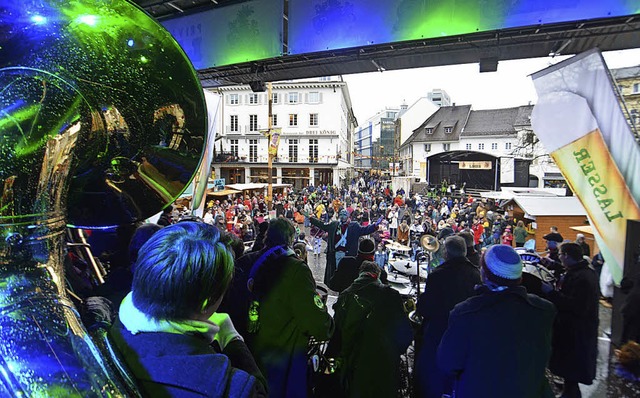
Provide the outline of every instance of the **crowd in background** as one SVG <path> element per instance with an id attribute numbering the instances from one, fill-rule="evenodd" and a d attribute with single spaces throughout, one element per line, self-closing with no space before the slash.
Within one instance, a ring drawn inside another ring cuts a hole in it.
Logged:
<path id="1" fill-rule="evenodd" d="M 590 384 L 595 377 L 598 321 L 598 276 L 586 257 L 590 249 L 582 237 L 568 243 L 554 228 L 545 237 L 548 251 L 542 262 L 554 273 L 552 281 L 538 280 L 533 286 L 514 247 L 525 246 L 529 234 L 522 222 L 503 214 L 494 201 L 464 196 L 453 197 L 439 188 L 416 193 L 393 189 L 388 181 L 355 179 L 349 187 L 309 187 L 298 192 L 284 191 L 274 196 L 275 218 L 268 219 L 265 198 L 259 194 L 210 201 L 202 218 L 168 209 L 155 224 L 146 224 L 122 233 L 121 243 L 129 243 L 123 256 L 112 255 L 114 264 L 105 284 L 80 296 L 98 295 L 112 300 L 113 309 L 103 309 L 102 314 L 115 312 L 111 317 L 113 339 L 144 393 L 183 397 L 186 391 L 204 396 L 397 396 L 401 388 L 399 359 L 415 340 L 414 388 L 416 396 L 440 398 L 455 391 L 458 397 L 553 397 L 545 372 L 547 367 L 563 381 L 563 398 L 580 397 L 579 383 Z M 442 245 L 437 265 L 431 270 L 415 311 L 423 318 L 417 330 L 411 324 L 401 295 L 386 283 L 389 259 L 385 244 L 413 245 L 426 232 L 438 237 Z M 336 264 L 340 283 L 332 317 L 325 297 L 306 263 L 308 252 L 316 255 L 332 246 L 350 224 L 359 231 L 355 249 L 347 249 Z M 314 373 L 309 351 L 314 341 L 328 341 L 328 347 L 318 355 L 335 359 Z M 638 339 L 637 299 L 627 304 L 628 340 Z M 625 348 L 624 359 L 633 366 L 633 344 Z M 184 370 L 179 373 L 165 371 L 177 363 Z M 510 375 L 496 385 L 494 374 Z M 322 225 L 335 225 L 329 237 Z M 638 292 L 639 282 L 628 289 Z"/>

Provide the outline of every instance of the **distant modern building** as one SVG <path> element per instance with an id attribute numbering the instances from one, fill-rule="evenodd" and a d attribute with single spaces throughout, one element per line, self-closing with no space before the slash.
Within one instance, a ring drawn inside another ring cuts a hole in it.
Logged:
<path id="1" fill-rule="evenodd" d="M 354 136 L 354 168 L 359 171 L 370 170 L 377 174 L 389 174 L 390 169 L 389 167 L 393 158 L 394 148 L 395 120 L 400 110 L 396 108 L 388 108 L 379 112 L 357 127 Z"/>
<path id="2" fill-rule="evenodd" d="M 553 186 L 564 182 L 557 168 L 550 159 L 532 131 L 530 118 L 533 105 L 510 108 L 474 111 L 470 105 L 442 107 L 424 121 L 401 146 L 399 156 L 406 174 L 434 184 L 440 184 L 444 179 L 459 186 L 466 182 L 467 187 L 482 189 L 499 189 L 500 185 L 513 186 Z"/>
<path id="3" fill-rule="evenodd" d="M 322 77 L 314 79 L 272 83 L 272 127 L 281 131 L 278 152 L 273 164 L 274 183 L 289 183 L 298 188 L 310 185 L 331 184 L 339 185 L 341 179 L 347 179 L 352 166 L 352 144 L 351 140 L 356 123 L 347 84 L 341 77 Z M 217 91 L 223 96 L 218 113 L 218 137 L 215 146 L 216 155 L 212 164 L 216 178 L 224 178 L 226 184 L 260 182 L 267 182 L 268 145 L 266 136 L 262 133 L 268 128 L 268 103 L 267 92 L 253 92 L 249 85 L 219 87 Z"/>
<path id="4" fill-rule="evenodd" d="M 453 103 L 451 103 L 451 99 L 446 91 L 439 89 L 435 89 L 433 90 L 427 94 L 427 98 L 433 102 L 435 104 L 439 106 L 449 106 Z"/>
<path id="5" fill-rule="evenodd" d="M 623 98 L 629 113 L 629 121 L 635 125 L 636 129 L 640 129 L 640 65 L 636 66 L 616 69 L 612 69 L 611 72 L 618 86 L 618 88 Z"/>

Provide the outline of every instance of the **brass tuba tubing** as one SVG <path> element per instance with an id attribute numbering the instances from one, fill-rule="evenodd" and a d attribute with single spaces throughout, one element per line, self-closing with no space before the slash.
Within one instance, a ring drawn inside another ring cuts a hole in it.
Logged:
<path id="1" fill-rule="evenodd" d="M 206 109 L 202 90 L 192 65 L 171 35 L 136 5 L 124 0 L 32 0 L 0 2 L 0 182 L 3 186 L 0 211 L 0 396 L 126 396 L 126 389 L 87 333 L 65 291 L 64 260 L 66 253 L 65 227 L 69 225 L 84 228 L 110 227 L 135 222 L 156 213 L 176 198 L 189 183 L 201 160 L 206 139 Z"/>

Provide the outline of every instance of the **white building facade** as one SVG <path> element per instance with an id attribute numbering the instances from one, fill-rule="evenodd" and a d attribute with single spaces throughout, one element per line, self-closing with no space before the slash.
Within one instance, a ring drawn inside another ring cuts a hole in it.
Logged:
<path id="1" fill-rule="evenodd" d="M 414 129 L 412 136 L 400 147 L 399 157 L 402 162 L 403 174 L 425 181 L 429 180 L 429 159 L 447 159 L 441 156 L 451 152 L 451 158 L 443 162 L 456 163 L 455 167 L 449 168 L 462 176 L 460 160 L 473 158 L 473 153 L 477 154 L 479 159 L 488 154 L 496 160 L 511 159 L 515 162 L 528 164 L 528 180 L 520 178 L 518 183 L 534 187 L 556 187 L 564 185 L 564 180 L 555 165 L 533 133 L 530 120 L 532 105 L 511 108 L 473 111 L 470 105 L 443 107 L 426 119 L 418 128 Z M 448 166 L 438 166 L 448 171 Z M 440 181 L 429 181 L 437 184 Z M 519 180 L 517 174 L 514 179 Z"/>
<path id="2" fill-rule="evenodd" d="M 274 159 L 272 173 L 275 184 L 288 183 L 299 189 L 308 185 L 339 185 L 348 175 L 352 166 L 352 144 L 351 139 L 355 125 L 347 83 L 342 81 L 341 77 L 323 77 L 301 81 L 276 82 L 272 84 L 272 130 L 281 131 L 277 155 Z M 217 117 L 218 136 L 215 146 L 215 156 L 212 165 L 216 178 L 224 178 L 226 184 L 260 182 L 267 183 L 268 143 L 265 133 L 269 126 L 268 92 L 252 92 L 248 85 L 220 87 L 216 91 L 223 96 Z"/>

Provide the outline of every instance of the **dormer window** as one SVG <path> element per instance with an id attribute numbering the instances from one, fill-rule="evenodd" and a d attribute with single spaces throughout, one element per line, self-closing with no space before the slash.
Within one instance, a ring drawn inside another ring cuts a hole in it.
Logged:
<path id="1" fill-rule="evenodd" d="M 453 129 L 453 127 L 449 126 L 448 127 L 444 127 L 444 132 L 447 133 L 452 133 Z"/>
<path id="2" fill-rule="evenodd" d="M 429 127 L 427 128 L 425 128 L 426 135 L 427 134 L 433 134 L 433 128 Z"/>

